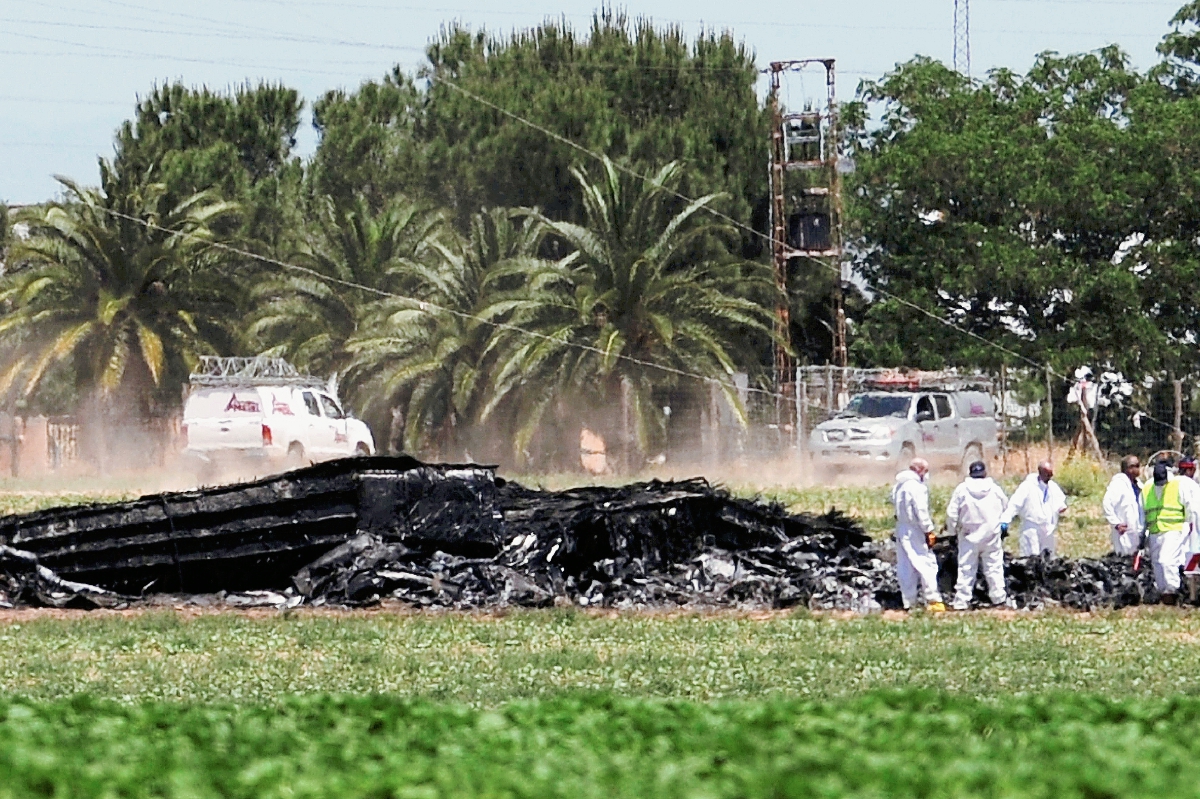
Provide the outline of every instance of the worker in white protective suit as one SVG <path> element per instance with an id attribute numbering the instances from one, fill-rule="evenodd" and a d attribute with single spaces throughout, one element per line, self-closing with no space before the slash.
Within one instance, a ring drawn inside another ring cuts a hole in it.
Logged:
<path id="1" fill-rule="evenodd" d="M 957 486 L 951 497 L 946 513 L 947 530 L 958 535 L 958 575 L 952 608 L 965 611 L 970 605 L 980 566 L 988 585 L 989 598 L 994 606 L 1009 606 L 1004 580 L 1003 555 L 1000 520 L 1007 504 L 1007 497 L 1003 491 L 986 473 L 986 465 L 981 461 L 976 461 L 969 466 L 969 477 Z"/>
<path id="2" fill-rule="evenodd" d="M 1039 464 L 1036 473 L 1028 475 L 1018 487 L 1008 502 L 1000 520 L 1002 537 L 1006 535 L 1015 517 L 1020 517 L 1021 523 L 1019 530 L 1019 555 L 1024 557 L 1046 553 L 1053 556 L 1056 550 L 1056 532 L 1060 517 L 1067 509 L 1066 495 L 1053 479 L 1053 466 L 1048 460 Z"/>
<path id="3" fill-rule="evenodd" d="M 1200 499 L 1194 490 L 1195 483 L 1172 476 L 1167 463 L 1160 461 L 1153 466 L 1153 482 L 1142 489 L 1142 502 L 1146 524 L 1147 549 L 1150 555 L 1156 586 L 1161 593 L 1163 604 L 1175 604 L 1180 586 L 1180 570 L 1184 563 L 1184 550 L 1189 519 L 1194 519 L 1198 511 L 1197 503 Z"/>
<path id="4" fill-rule="evenodd" d="M 1120 555 L 1133 555 L 1140 549 L 1145 523 L 1140 495 L 1142 490 L 1139 480 L 1141 466 L 1137 456 L 1129 455 L 1121 459 L 1120 471 L 1109 483 L 1102 501 L 1103 514 L 1111 527 L 1113 552 Z"/>
<path id="5" fill-rule="evenodd" d="M 910 464 L 909 468 L 897 474 L 891 495 L 896 517 L 896 567 L 904 608 L 911 609 L 917 601 L 920 588 L 928 611 L 943 612 L 945 608 L 937 583 L 938 565 L 931 548 L 935 528 L 929 508 L 929 493 L 925 481 L 930 466 L 924 459 L 916 458 Z"/>
<path id="6" fill-rule="evenodd" d="M 1194 604 L 1197 600 L 1197 590 L 1200 585 L 1198 581 L 1200 577 L 1200 514 L 1188 519 L 1186 531 L 1183 558 L 1184 566 L 1184 574 L 1187 579 L 1190 599 Z M 1193 457 L 1184 456 L 1177 465 L 1178 477 L 1183 483 L 1185 489 L 1196 498 L 1190 505 L 1192 509 L 1200 511 L 1200 486 L 1195 480 L 1197 464 Z"/>

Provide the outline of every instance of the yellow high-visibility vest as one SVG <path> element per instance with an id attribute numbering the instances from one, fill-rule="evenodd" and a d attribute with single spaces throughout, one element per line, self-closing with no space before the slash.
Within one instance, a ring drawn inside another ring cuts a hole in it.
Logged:
<path id="1" fill-rule="evenodd" d="M 1146 486 L 1142 492 L 1143 504 L 1148 534 L 1183 531 L 1186 518 L 1185 509 L 1179 497 L 1179 481 L 1170 478 L 1163 488 L 1161 498 L 1157 496 L 1156 487 L 1152 484 Z"/>

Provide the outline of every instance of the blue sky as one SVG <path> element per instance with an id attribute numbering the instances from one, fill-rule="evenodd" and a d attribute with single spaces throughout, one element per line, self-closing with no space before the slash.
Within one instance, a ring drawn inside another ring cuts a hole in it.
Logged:
<path id="1" fill-rule="evenodd" d="M 395 62 L 412 71 L 421 61 L 424 46 L 443 24 L 453 20 L 499 32 L 532 26 L 549 17 L 563 17 L 580 29 L 588 25 L 597 0 L 574 0 L 492 3 L 475 0 L 441 0 L 435 4 L 397 3 L 381 0 L 212 0 L 202 3 L 167 0 L 0 0 L 0 199 L 16 204 L 44 200 L 56 194 L 55 172 L 89 184 L 97 180 L 96 156 L 112 156 L 112 133 L 131 113 L 135 97 L 157 83 L 175 81 L 220 88 L 259 78 L 284 82 L 310 101 L 332 87 L 353 88 L 388 71 Z M 834 57 L 838 60 L 840 98 L 851 98 L 859 80 L 876 76 L 917 53 L 951 61 L 953 0 L 845 0 L 734 3 L 711 0 L 658 0 L 625 5 L 628 14 L 680 25 L 692 34 L 705 27 L 731 30 L 757 54 L 759 63 L 801 57 Z M 1023 71 L 1040 51 L 1080 52 L 1117 42 L 1141 69 L 1156 61 L 1154 48 L 1182 0 L 971 0 L 972 65 L 975 75 L 1000 65 Z M 817 75 L 805 84 L 791 83 L 792 100 L 822 90 Z M 310 153 L 316 138 L 306 121 L 300 133 L 300 153 Z"/>

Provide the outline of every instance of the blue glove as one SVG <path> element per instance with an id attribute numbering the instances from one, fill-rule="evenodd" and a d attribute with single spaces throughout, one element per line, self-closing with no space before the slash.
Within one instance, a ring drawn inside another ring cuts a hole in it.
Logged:
<path id="1" fill-rule="evenodd" d="M 1000 523 L 1000 529 L 1001 537 L 1002 539 L 1007 537 L 1009 528 L 1009 523 Z"/>

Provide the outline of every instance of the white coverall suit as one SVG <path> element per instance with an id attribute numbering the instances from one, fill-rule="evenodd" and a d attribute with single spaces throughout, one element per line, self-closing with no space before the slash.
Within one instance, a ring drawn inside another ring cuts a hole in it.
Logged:
<path id="1" fill-rule="evenodd" d="M 1147 531 L 1147 549 L 1151 559 L 1156 586 L 1162 593 L 1177 593 L 1180 587 L 1180 568 L 1185 565 L 1185 551 L 1188 535 L 1188 524 L 1196 521 L 1200 508 L 1200 487 L 1190 478 L 1171 477 L 1168 483 L 1177 483 L 1179 491 L 1178 497 L 1183 507 L 1185 520 L 1183 529 L 1154 533 Z M 1156 486 L 1152 481 L 1142 488 L 1143 509 L 1148 505 L 1151 492 L 1162 493 L 1167 486 Z"/>
<path id="2" fill-rule="evenodd" d="M 927 543 L 926 534 L 935 530 L 930 512 L 928 487 L 913 470 L 905 470 L 897 475 L 891 496 L 895 510 L 897 522 L 895 533 L 897 559 L 896 568 L 904 606 L 907 610 L 916 602 L 918 589 L 922 587 L 926 604 L 941 602 L 942 598 L 937 585 L 938 563 Z"/>
<path id="3" fill-rule="evenodd" d="M 990 478 L 966 478 L 953 492 L 946 513 L 948 531 L 958 533 L 958 575 L 953 605 L 954 609 L 965 610 L 970 605 L 980 564 L 988 584 L 989 597 L 993 604 L 1004 604 L 1007 600 L 1003 569 L 1003 553 L 1000 529 L 1000 519 L 1007 503 L 1007 497 L 1001 488 Z"/>
<path id="4" fill-rule="evenodd" d="M 1029 474 L 1018 487 L 1009 501 L 1000 519 L 1002 524 L 1011 524 L 1015 516 L 1021 517 L 1019 537 L 1019 554 L 1023 557 L 1049 552 L 1052 556 L 1056 550 L 1056 531 L 1059 520 L 1059 512 L 1067 506 L 1065 493 L 1052 478 L 1047 484 L 1042 482 L 1038 474 Z"/>
<path id="5" fill-rule="evenodd" d="M 1133 483 L 1125 473 L 1118 473 L 1111 479 L 1102 501 L 1103 514 L 1111 527 L 1113 552 L 1122 555 L 1134 555 L 1140 547 L 1145 523 L 1142 505 L 1134 489 Z M 1116 529 L 1121 523 L 1127 526 L 1126 532 L 1122 533 Z"/>
<path id="6" fill-rule="evenodd" d="M 1188 518 L 1188 526 L 1183 549 L 1183 561 L 1185 565 L 1192 556 L 1200 553 L 1200 486 L 1194 478 L 1185 475 L 1181 475 L 1177 478 L 1185 483 L 1184 491 L 1195 498 L 1189 506 L 1193 511 L 1193 515 Z"/>

